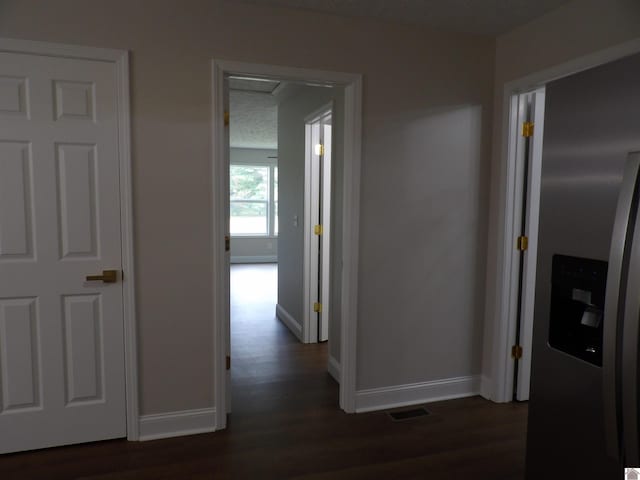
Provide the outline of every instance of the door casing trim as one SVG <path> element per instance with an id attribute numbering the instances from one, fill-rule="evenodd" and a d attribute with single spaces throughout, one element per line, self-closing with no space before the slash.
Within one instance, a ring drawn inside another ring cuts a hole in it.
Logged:
<path id="1" fill-rule="evenodd" d="M 359 235 L 362 100 L 362 76 L 358 74 L 212 59 L 211 67 L 212 83 L 212 210 L 213 289 L 212 296 L 214 356 L 214 390 L 217 431 L 226 427 L 226 332 L 223 295 L 225 268 L 224 224 L 225 210 L 228 200 L 224 198 L 224 173 L 228 165 L 224 152 L 224 73 L 249 76 L 277 78 L 285 80 L 344 87 L 344 173 L 342 241 L 343 248 L 340 365 L 340 408 L 349 413 L 355 412 L 356 382 L 356 339 L 358 287 Z"/>
<path id="2" fill-rule="evenodd" d="M 123 310 L 125 369 L 126 411 L 127 439 L 134 442 L 139 439 L 138 363 L 137 346 L 137 330 L 134 259 L 132 184 L 130 127 L 129 51 L 16 39 L 0 38 L 0 52 L 6 53 L 27 54 L 75 59 L 100 61 L 113 63 L 116 67 L 117 122 L 120 193 L 120 207 L 123 283 Z"/>

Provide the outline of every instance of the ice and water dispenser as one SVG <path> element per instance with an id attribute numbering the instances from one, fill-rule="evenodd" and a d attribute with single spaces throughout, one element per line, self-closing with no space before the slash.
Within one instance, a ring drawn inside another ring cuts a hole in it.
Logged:
<path id="1" fill-rule="evenodd" d="M 602 366 L 603 322 L 607 269 L 607 262 L 598 260 L 559 255 L 554 255 L 552 262 L 552 277 L 549 334 L 549 343 L 551 347 L 598 366 Z"/>

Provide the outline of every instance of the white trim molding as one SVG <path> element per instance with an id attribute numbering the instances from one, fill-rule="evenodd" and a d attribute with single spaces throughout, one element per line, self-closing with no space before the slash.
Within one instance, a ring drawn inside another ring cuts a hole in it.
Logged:
<path id="1" fill-rule="evenodd" d="M 213 310 L 214 376 L 215 403 L 217 414 L 216 427 L 221 429 L 226 427 L 226 396 L 227 392 L 226 357 L 226 328 L 225 305 L 229 304 L 224 292 L 225 270 L 225 210 L 228 206 L 229 199 L 225 197 L 224 181 L 229 159 L 225 155 L 225 143 L 224 110 L 225 101 L 224 82 L 225 75 L 232 74 L 318 84 L 322 85 L 344 87 L 344 164 L 342 244 L 341 345 L 340 395 L 339 400 L 340 408 L 349 413 L 355 412 L 356 380 L 356 347 L 359 252 L 360 185 L 362 105 L 362 76 L 357 74 L 238 62 L 213 59 L 212 64 L 212 188 L 213 216 L 212 221 L 213 279 L 212 306 Z"/>
<path id="2" fill-rule="evenodd" d="M 361 154 L 362 144 L 362 75 L 351 76 L 351 82 L 345 87 L 344 154 L 342 244 L 342 253 L 341 332 L 340 357 L 341 361 L 340 380 L 340 397 L 339 402 L 342 409 L 349 413 L 356 412 L 356 360 L 358 309 L 358 293 L 360 201 Z"/>
<path id="3" fill-rule="evenodd" d="M 131 441 L 137 441 L 139 436 L 138 427 L 139 408 L 138 393 L 139 384 L 138 373 L 136 301 L 135 281 L 134 236 L 133 187 L 131 157 L 130 122 L 129 61 L 129 52 L 123 52 L 116 62 L 116 66 L 118 77 L 118 121 L 119 143 L 120 175 L 121 227 L 122 257 L 123 309 L 125 332 L 125 369 L 127 396 L 127 438 Z"/>
<path id="4" fill-rule="evenodd" d="M 314 311 L 314 304 L 319 301 L 328 307 L 331 303 L 329 280 L 332 276 L 331 241 L 331 201 L 332 193 L 331 170 L 333 161 L 331 143 L 327 149 L 329 156 L 323 158 L 322 162 L 315 161 L 313 134 L 315 123 L 317 128 L 318 141 L 325 143 L 324 134 L 319 122 L 334 112 L 334 101 L 332 100 L 305 117 L 304 205 L 303 262 L 303 343 L 316 343 L 327 339 L 319 338 L 319 326 L 328 328 L 330 308 L 324 308 L 319 315 Z M 319 223 L 322 218 L 323 235 L 318 243 L 313 226 Z"/>
<path id="5" fill-rule="evenodd" d="M 511 333 L 514 329 L 515 316 L 510 315 L 511 295 L 511 277 L 513 266 L 514 197 L 513 193 L 517 183 L 515 157 L 511 154 L 509 133 L 514 113 L 513 96 L 543 87 L 549 82 L 640 52 L 640 38 L 616 46 L 598 51 L 505 83 L 502 87 L 502 121 L 500 142 L 495 153 L 500 155 L 500 168 L 498 175 L 492 182 L 498 182 L 499 194 L 498 208 L 496 269 L 494 297 L 488 297 L 485 323 L 493 333 L 490 337 L 486 338 L 484 347 L 492 352 L 491 365 L 483 368 L 483 374 L 487 379 L 483 384 L 483 397 L 496 402 L 511 402 L 513 397 L 512 384 Z"/>
<path id="6" fill-rule="evenodd" d="M 214 432 L 216 419 L 215 408 L 207 408 L 148 415 L 140 416 L 139 427 L 140 436 L 138 440 L 143 441 Z"/>
<path id="7" fill-rule="evenodd" d="M 336 382 L 340 383 L 340 372 L 341 368 L 339 362 L 331 355 L 329 355 L 328 362 L 328 372 L 333 378 Z"/>
<path id="8" fill-rule="evenodd" d="M 122 50 L 94 47 L 66 44 L 62 44 L 18 39 L 4 38 L 0 38 L 0 51 L 10 53 L 42 55 L 55 57 L 85 60 L 93 60 L 111 62 L 118 62 L 127 52 Z"/>
<path id="9" fill-rule="evenodd" d="M 282 321 L 297 338 L 301 342 L 303 342 L 303 331 L 301 323 L 294 318 L 286 309 L 279 304 L 276 304 L 276 317 Z"/>
<path id="10" fill-rule="evenodd" d="M 225 198 L 225 185 L 227 162 L 225 155 L 225 133 L 224 122 L 218 119 L 224 119 L 224 69 L 214 61 L 212 65 L 212 170 L 212 199 L 213 203 L 212 222 L 213 279 L 212 286 L 213 336 L 214 398 L 216 409 L 216 429 L 220 430 L 226 428 L 226 385 L 227 381 L 226 364 L 227 347 L 226 336 L 227 327 L 226 323 L 225 302 L 229 304 L 229 298 L 225 295 L 226 256 L 225 235 L 227 234 L 225 226 L 226 220 L 225 208 L 230 200 Z"/>
<path id="11" fill-rule="evenodd" d="M 356 395 L 356 412 L 360 413 L 395 408 L 406 406 L 478 395 L 480 391 L 480 375 L 450 378 L 432 381 L 363 390 L 358 391 Z"/>
<path id="12" fill-rule="evenodd" d="M 485 375 L 482 375 L 480 379 L 480 394 L 484 399 L 490 400 L 493 388 L 493 385 L 491 379 Z"/>
<path id="13" fill-rule="evenodd" d="M 123 325 L 124 329 L 125 369 L 127 439 L 131 441 L 139 440 L 139 423 L 137 331 L 135 278 L 132 169 L 131 160 L 129 51 L 14 39 L 0 38 L 0 52 L 29 54 L 83 60 L 92 60 L 114 63 L 116 71 L 117 118 L 119 173 L 121 234 L 122 250 Z"/>

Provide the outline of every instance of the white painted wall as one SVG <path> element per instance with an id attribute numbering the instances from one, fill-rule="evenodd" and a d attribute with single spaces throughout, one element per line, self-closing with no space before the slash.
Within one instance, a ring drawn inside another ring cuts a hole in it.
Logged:
<path id="1" fill-rule="evenodd" d="M 505 360 L 495 358 L 494 352 L 498 341 L 498 306 L 497 289 L 502 266 L 498 263 L 498 249 L 502 242 L 502 230 L 505 219 L 501 217 L 499 205 L 504 201 L 505 176 L 503 159 L 501 158 L 502 144 L 508 140 L 503 135 L 503 95 L 505 83 L 578 59 L 583 56 L 629 41 L 640 38 L 640 3 L 635 0 L 576 0 L 548 14 L 499 37 L 496 46 L 496 65 L 494 107 L 493 149 L 491 169 L 491 202 L 487 258 L 486 305 L 483 364 L 483 395 L 492 398 L 496 397 L 494 379 L 498 363 Z"/>
<path id="2" fill-rule="evenodd" d="M 483 139 L 488 136 L 486 106 L 461 102 L 440 107 L 407 109 L 381 115 L 371 127 L 370 148 L 376 152 L 375 159 L 369 157 L 365 171 L 362 231 L 363 243 L 361 278 L 367 301 L 360 304 L 360 321 L 363 326 L 358 333 L 358 366 L 365 367 L 358 371 L 358 389 L 368 389 L 374 386 L 417 383 L 422 378 L 433 380 L 479 374 L 481 366 L 483 290 L 486 207 L 484 185 L 488 175 L 483 158 Z"/>
<path id="3" fill-rule="evenodd" d="M 360 249 L 357 388 L 368 389 L 472 375 L 480 372 L 488 210 L 489 140 L 493 101 L 495 44 L 493 38 L 437 32 L 425 27 L 212 0 L 159 1 L 155 0 L 55 0 L 3 0 L 0 4 L 0 36 L 131 50 L 131 70 L 133 173 L 141 409 L 145 415 L 213 407 L 211 272 L 211 144 L 210 140 L 211 58 L 361 73 L 364 77 Z"/>
<path id="4" fill-rule="evenodd" d="M 277 262 L 278 248 L 278 238 L 274 236 L 257 238 L 253 237 L 239 237 L 233 236 L 231 242 L 231 263 L 254 263 Z M 230 148 L 230 160 L 232 164 L 267 165 L 277 164 L 278 151 L 267 149 Z"/>

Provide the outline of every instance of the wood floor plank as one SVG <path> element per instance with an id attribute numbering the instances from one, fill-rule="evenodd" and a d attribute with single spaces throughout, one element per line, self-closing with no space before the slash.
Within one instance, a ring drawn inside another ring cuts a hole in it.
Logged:
<path id="1" fill-rule="evenodd" d="M 327 372 L 327 344 L 302 345 L 275 316 L 274 288 L 265 283 L 265 278 L 276 279 L 272 266 L 234 266 L 234 285 L 244 285 L 245 289 L 234 292 L 232 334 L 233 409 L 226 431 L 146 442 L 129 442 L 119 440 L 0 456 L 0 480 L 41 480 L 159 480 L 296 479 L 300 480 L 383 479 L 403 480 L 410 479 L 451 480 L 470 478 L 477 480 L 519 480 L 523 479 L 527 404 L 497 404 L 475 397 L 427 404 L 430 415 L 403 421 L 392 421 L 386 412 L 347 415 L 338 408 L 338 386 Z"/>

